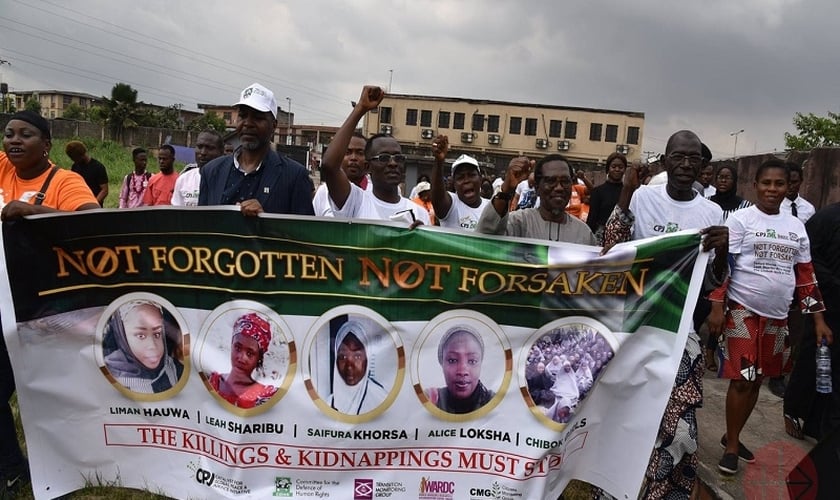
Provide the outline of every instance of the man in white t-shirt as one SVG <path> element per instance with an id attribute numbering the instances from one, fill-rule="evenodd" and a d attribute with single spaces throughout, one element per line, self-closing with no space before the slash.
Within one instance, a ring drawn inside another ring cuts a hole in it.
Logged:
<path id="1" fill-rule="evenodd" d="M 480 191 L 482 179 L 478 161 L 469 155 L 463 154 L 454 161 L 451 168 L 451 181 L 456 193 L 449 192 L 444 188 L 443 171 L 445 167 L 445 158 L 449 148 L 448 137 L 440 134 L 432 143 L 432 151 L 436 163 L 431 176 L 431 199 L 434 210 L 441 227 L 471 231 L 475 231 L 481 212 L 490 201 L 480 196 Z"/>
<path id="2" fill-rule="evenodd" d="M 373 187 L 367 172 L 367 164 L 365 160 L 365 153 L 366 139 L 363 134 L 356 132 L 351 138 L 348 146 L 345 152 L 341 167 L 349 181 L 366 191 L 368 191 Z M 329 193 L 326 182 L 322 182 L 317 189 L 312 201 L 314 211 L 316 216 L 324 216 L 333 217 L 334 215 L 329 200 Z"/>
<path id="3" fill-rule="evenodd" d="M 222 136 L 216 130 L 204 130 L 197 136 L 195 147 L 195 163 L 187 165 L 176 180 L 171 201 L 172 206 L 197 206 L 198 202 L 200 183 L 200 174 L 205 164 L 218 157 L 222 156 L 224 147 Z"/>
<path id="4" fill-rule="evenodd" d="M 513 203 L 515 209 L 531 208 L 537 206 L 536 203 L 538 199 L 536 192 L 534 173 L 532 172 L 526 180 L 524 180 L 517 185 Z"/>
<path id="5" fill-rule="evenodd" d="M 727 273 L 728 229 L 723 224 L 723 214 L 721 208 L 698 193 L 693 187 L 703 161 L 700 139 L 691 131 L 683 130 L 672 135 L 668 141 L 663 162 L 667 178 L 666 184 L 639 186 L 638 169 L 630 165 L 625 172 L 624 185 L 614 212 L 606 224 L 604 235 L 604 248 L 608 249 L 618 242 L 645 238 L 687 229 L 701 229 L 703 250 L 716 250 L 707 277 L 715 286 L 722 283 Z M 655 447 L 646 472 L 645 490 L 639 498 L 689 498 L 694 487 L 697 465 L 697 430 L 696 409 L 702 405 L 702 379 L 705 372 L 705 365 L 699 338 L 692 328 L 683 352 L 679 370 L 661 422 Z"/>
<path id="6" fill-rule="evenodd" d="M 398 142 L 390 135 L 378 134 L 368 138 L 365 149 L 365 156 L 372 186 L 371 191 L 366 191 L 351 182 L 341 167 L 344 156 L 357 125 L 367 112 L 378 107 L 385 95 L 381 88 L 374 86 L 364 86 L 360 99 L 338 131 L 322 159 L 322 177 L 325 181 L 329 192 L 330 204 L 336 218 L 347 218 L 368 219 L 401 222 L 412 227 L 421 224 L 429 225 L 430 221 L 428 212 L 400 194 L 399 187 L 405 177 L 405 157 Z"/>

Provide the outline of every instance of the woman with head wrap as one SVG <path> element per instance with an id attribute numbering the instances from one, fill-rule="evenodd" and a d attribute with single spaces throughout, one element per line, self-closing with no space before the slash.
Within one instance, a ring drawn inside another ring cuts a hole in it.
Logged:
<path id="1" fill-rule="evenodd" d="M 384 387 L 373 376 L 369 369 L 367 348 L 370 344 L 370 338 L 361 323 L 350 319 L 340 327 L 335 339 L 335 362 L 333 372 L 333 391 L 330 397 L 330 404 L 332 408 L 344 414 L 355 415 L 363 414 L 373 410 L 383 403 L 388 394 Z"/>
<path id="2" fill-rule="evenodd" d="M 231 371 L 223 375 L 214 371 L 209 378 L 209 384 L 218 394 L 232 405 L 242 408 L 253 408 L 267 402 L 277 391 L 276 387 L 262 384 L 254 380 L 253 373 L 255 369 L 262 369 L 265 354 L 268 350 L 272 336 L 269 322 L 255 313 L 248 313 L 237 319 L 233 326 L 233 333 L 231 343 Z"/>
<path id="3" fill-rule="evenodd" d="M 562 369 L 557 375 L 551 390 L 555 395 L 558 401 L 571 408 L 575 408 L 580 396 L 580 392 L 576 375 L 569 361 L 563 360 L 562 365 Z"/>
<path id="4" fill-rule="evenodd" d="M 484 349 L 483 341 L 479 335 L 471 329 L 464 326 L 459 326 L 449 329 L 440 341 L 438 352 L 438 360 L 442 367 L 446 386 L 432 389 L 427 393 L 430 401 L 443 411 L 455 414 L 469 413 L 477 410 L 486 404 L 494 397 L 495 393 L 485 387 L 480 380 L 481 366 L 483 361 Z"/>
<path id="5" fill-rule="evenodd" d="M 109 319 L 103 343 L 105 351 L 105 364 L 112 376 L 122 385 L 133 392 L 144 393 L 158 393 L 171 389 L 177 382 L 183 373 L 183 365 L 169 354 L 169 342 L 162 310 L 158 304 L 148 301 L 132 301 L 120 306 Z"/>
<path id="6" fill-rule="evenodd" d="M 715 175 L 715 186 L 716 192 L 709 199 L 719 205 L 723 210 L 724 220 L 734 211 L 752 206 L 752 203 L 738 196 L 736 192 L 737 188 L 738 178 L 737 169 L 727 165 L 723 165 L 717 168 Z"/>
<path id="7" fill-rule="evenodd" d="M 30 111 L 21 111 L 13 115 L 4 128 L 3 147 L 0 157 L 0 216 L 4 220 L 14 220 L 30 214 L 58 211 L 73 211 L 99 208 L 97 201 L 79 174 L 58 168 L 49 161 L 49 152 L 52 144 L 49 123 L 38 114 Z M 12 411 L 8 402 L 15 391 L 15 383 L 4 337 L 0 334 L 0 479 L 22 484 L 26 482 L 17 479 L 28 477 L 28 465 L 18 444 Z"/>

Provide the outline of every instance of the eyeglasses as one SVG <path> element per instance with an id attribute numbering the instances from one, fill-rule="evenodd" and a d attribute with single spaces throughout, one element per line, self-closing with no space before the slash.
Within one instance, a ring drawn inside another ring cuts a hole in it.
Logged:
<path id="1" fill-rule="evenodd" d="M 381 153 L 377 155 L 370 157 L 368 161 L 377 161 L 383 163 L 390 163 L 392 159 L 395 163 L 404 163 L 406 159 L 406 156 L 402 154 L 397 154 Z"/>
<path id="2" fill-rule="evenodd" d="M 667 157 L 674 166 L 683 166 L 687 160 L 689 166 L 696 167 L 702 164 L 702 155 L 687 155 L 680 153 L 672 153 Z"/>
<path id="3" fill-rule="evenodd" d="M 734 178 L 729 174 L 720 174 L 715 178 L 718 180 L 723 181 L 727 180 L 731 180 Z"/>
<path id="4" fill-rule="evenodd" d="M 540 180 L 546 187 L 550 188 L 554 188 L 559 184 L 564 187 L 571 186 L 572 182 L 571 178 L 567 176 L 552 176 L 548 177 L 541 177 Z"/>

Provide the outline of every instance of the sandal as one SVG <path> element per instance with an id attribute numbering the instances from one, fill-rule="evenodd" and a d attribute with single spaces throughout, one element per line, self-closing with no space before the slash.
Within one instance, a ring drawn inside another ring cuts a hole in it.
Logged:
<path id="1" fill-rule="evenodd" d="M 705 361 L 706 369 L 713 372 L 717 372 L 718 368 L 716 363 L 715 352 L 714 350 L 707 349 L 706 352 Z"/>
<path id="2" fill-rule="evenodd" d="M 803 440 L 804 436 L 801 423 L 798 418 L 792 416 L 784 413 L 785 428 L 785 432 L 792 437 L 797 438 L 795 439 Z"/>

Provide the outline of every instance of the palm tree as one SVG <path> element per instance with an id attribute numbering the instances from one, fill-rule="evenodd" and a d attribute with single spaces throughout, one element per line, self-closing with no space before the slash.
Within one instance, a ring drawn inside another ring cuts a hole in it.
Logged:
<path id="1" fill-rule="evenodd" d="M 138 126 L 136 122 L 138 110 L 138 103 L 137 99 L 138 91 L 133 89 L 129 84 L 121 83 L 116 83 L 112 89 L 111 94 L 111 98 L 103 97 L 106 120 L 109 126 L 112 138 L 118 141 L 122 141 L 125 129 Z"/>

